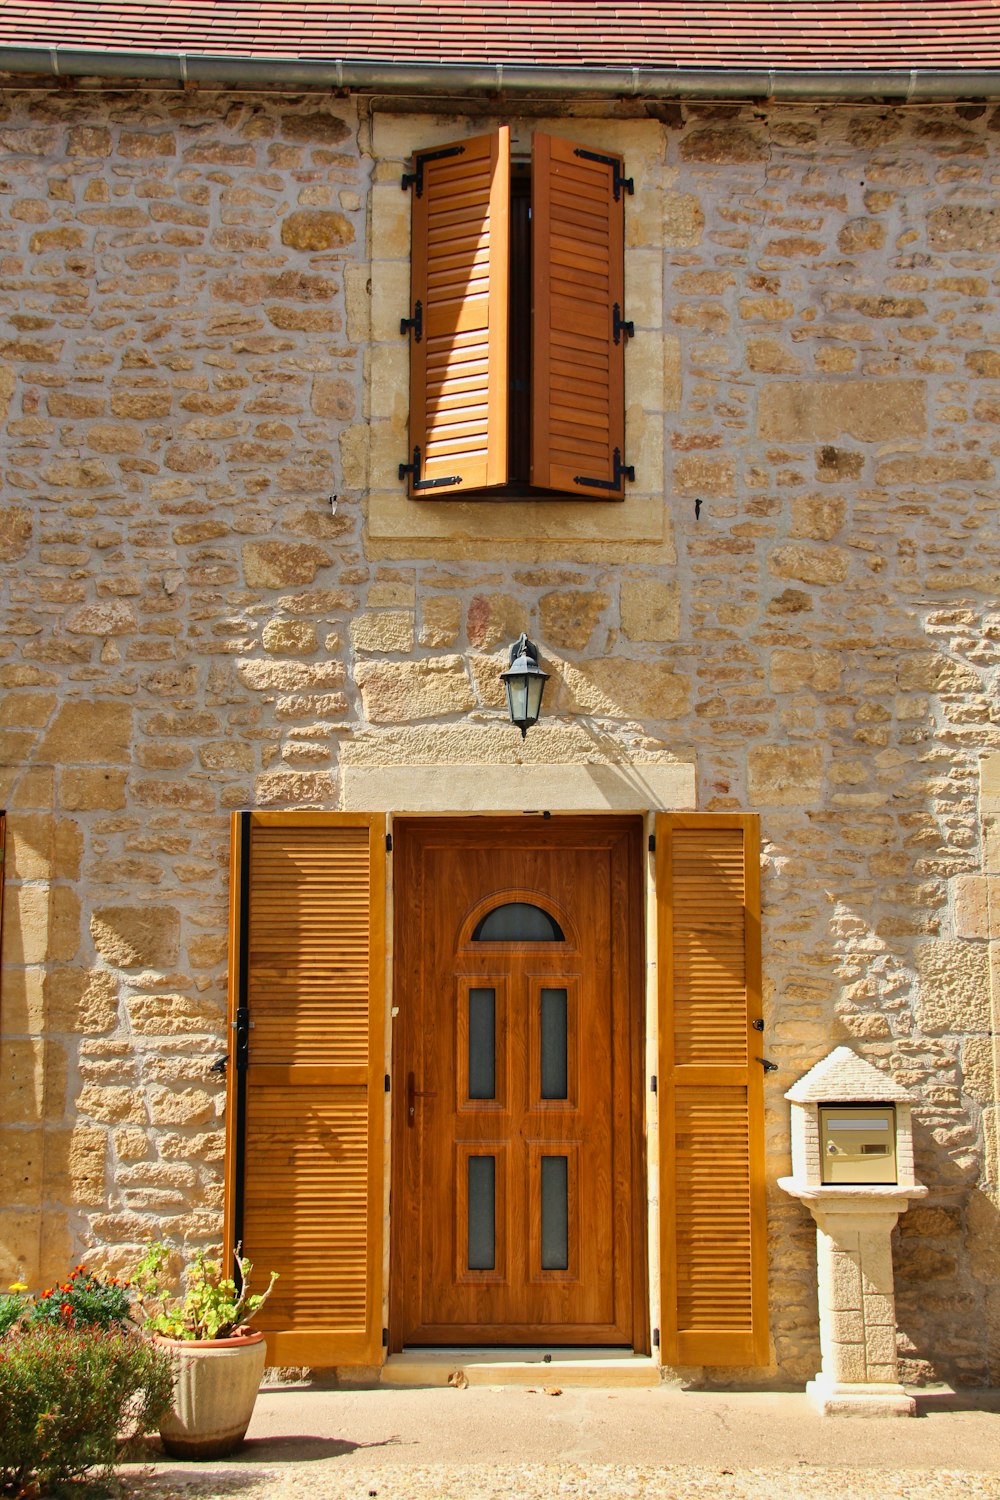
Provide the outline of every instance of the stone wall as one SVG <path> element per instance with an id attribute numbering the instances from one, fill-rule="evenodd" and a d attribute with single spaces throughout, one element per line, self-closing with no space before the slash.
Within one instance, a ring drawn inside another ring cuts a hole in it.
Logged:
<path id="1" fill-rule="evenodd" d="M 0 547 L 5 615 L 0 651 L 0 803 L 9 810 L 1 1010 L 0 1278 L 57 1276 L 83 1250 L 117 1266 L 150 1230 L 201 1242 L 218 1235 L 221 1203 L 221 1088 L 208 1068 L 224 1047 L 229 809 L 250 805 L 337 807 L 345 766 L 516 761 L 523 747 L 502 716 L 496 675 L 504 644 L 527 628 L 553 672 L 551 704 L 522 751 L 536 762 L 695 762 L 700 808 L 759 810 L 765 837 L 764 929 L 771 1181 L 788 1168 L 786 1087 L 835 1044 L 846 1040 L 925 1096 L 916 1125 L 917 1171 L 932 1193 L 904 1218 L 895 1251 L 902 1348 L 909 1376 L 1000 1382 L 997 1107 L 996 838 L 982 839 L 979 758 L 997 747 L 996 470 L 1000 444 L 1000 219 L 992 161 L 1000 120 L 981 107 L 778 109 L 625 106 L 550 126 L 624 144 L 638 192 L 628 205 L 627 293 L 642 335 L 627 357 L 629 439 L 639 456 L 637 491 L 622 504 L 502 506 L 405 502 L 390 480 L 406 449 L 405 347 L 391 336 L 407 301 L 406 200 L 395 184 L 408 143 L 425 145 L 491 122 L 378 114 L 348 99 L 189 89 L 23 87 L 0 94 Z M 798 1204 L 771 1192 L 772 1317 L 777 1373 L 799 1381 L 818 1367 L 813 1228 Z M 996 821 L 996 764 L 983 794 Z"/>

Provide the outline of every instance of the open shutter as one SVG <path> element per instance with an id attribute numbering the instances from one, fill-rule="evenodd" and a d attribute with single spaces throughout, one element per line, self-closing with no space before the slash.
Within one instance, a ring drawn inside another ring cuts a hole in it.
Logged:
<path id="1" fill-rule="evenodd" d="M 623 498 L 626 473 L 624 447 L 624 196 L 626 189 L 620 158 L 537 132 L 533 144 L 532 191 L 533 257 L 532 404 L 532 484 L 592 498 Z"/>
<path id="2" fill-rule="evenodd" d="M 409 495 L 440 500 L 460 491 L 504 484 L 507 479 L 508 308 L 510 169 L 510 135 L 508 126 L 493 133 L 414 155 L 414 172 L 405 179 L 413 189 L 411 345 L 411 402 Z"/>
<path id="3" fill-rule="evenodd" d="M 760 1018 L 759 822 L 754 815 L 662 814 L 657 817 L 656 845 L 659 922 L 660 1026 L 662 1359 L 668 1364 L 750 1366 L 767 1363 L 766 1252 L 763 1147 L 762 1039 L 751 1023 Z"/>
<path id="4" fill-rule="evenodd" d="M 239 813 L 233 819 L 231 1014 L 228 1119 L 226 1244 L 241 1242 L 254 1267 L 252 1286 L 261 1291 L 273 1269 L 280 1275 L 274 1294 L 253 1322 L 268 1334 L 268 1363 L 289 1366 L 376 1364 L 382 1361 L 384 965 L 384 816 L 309 812 Z"/>

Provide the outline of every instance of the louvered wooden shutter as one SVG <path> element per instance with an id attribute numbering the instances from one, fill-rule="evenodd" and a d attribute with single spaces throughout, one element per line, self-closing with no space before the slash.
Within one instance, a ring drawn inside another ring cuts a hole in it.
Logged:
<path id="1" fill-rule="evenodd" d="M 624 454 L 624 333 L 619 329 L 616 343 L 615 307 L 624 319 L 624 191 L 620 158 L 537 132 L 533 144 L 532 191 L 533 277 L 532 368 L 532 484 L 592 498 L 622 498 Z"/>
<path id="2" fill-rule="evenodd" d="M 660 1089 L 662 1358 L 668 1364 L 749 1366 L 767 1363 L 766 1278 L 766 1227 L 763 1160 L 762 1038 L 751 1023 L 760 1017 L 759 823 L 755 815 L 658 815 L 656 830 L 660 996 Z"/>
<path id="3" fill-rule="evenodd" d="M 281 1273 L 275 1292 L 254 1322 L 268 1334 L 269 1363 L 293 1367 L 380 1363 L 382 1355 L 384 1044 L 384 817 L 366 814 L 238 813 L 234 819 L 233 902 L 228 1177 L 226 1244 L 241 1240 L 255 1268 L 251 1284 L 262 1290 L 272 1269 Z"/>
<path id="4" fill-rule="evenodd" d="M 411 328 L 411 404 L 409 493 L 415 497 L 442 499 L 461 491 L 507 483 L 508 287 L 510 176 L 510 132 L 506 126 L 497 132 L 414 155 L 411 292 L 411 316 L 420 318 L 420 328 Z"/>

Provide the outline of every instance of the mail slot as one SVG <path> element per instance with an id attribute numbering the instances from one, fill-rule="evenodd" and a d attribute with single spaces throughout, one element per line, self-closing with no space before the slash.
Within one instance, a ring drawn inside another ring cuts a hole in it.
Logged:
<path id="1" fill-rule="evenodd" d="M 891 1105 L 870 1106 L 820 1106 L 820 1145 L 823 1183 L 851 1184 L 882 1183 L 890 1184 L 897 1182 L 895 1108 Z"/>

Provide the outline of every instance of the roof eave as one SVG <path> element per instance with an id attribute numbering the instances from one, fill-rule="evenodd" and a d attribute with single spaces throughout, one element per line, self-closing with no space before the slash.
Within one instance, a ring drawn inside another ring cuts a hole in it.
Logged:
<path id="1" fill-rule="evenodd" d="M 419 63 L 187 53 L 183 52 L 0 46 L 0 72 L 59 77 L 153 80 L 180 83 L 276 85 L 446 96 L 457 93 L 484 92 L 489 94 L 670 99 L 879 100 L 921 101 L 1000 98 L 1000 69 L 864 69 L 644 68 L 534 67 L 497 64 Z"/>

